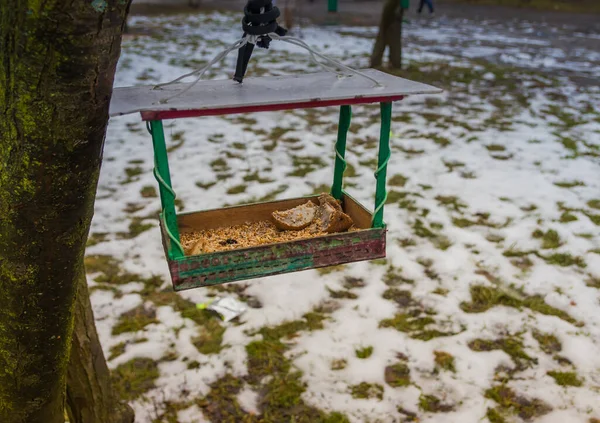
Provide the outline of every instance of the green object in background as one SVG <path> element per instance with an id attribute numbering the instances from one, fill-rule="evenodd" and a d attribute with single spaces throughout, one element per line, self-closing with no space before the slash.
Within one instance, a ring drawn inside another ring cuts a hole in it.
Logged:
<path id="1" fill-rule="evenodd" d="M 337 0 L 328 0 L 328 12 L 337 12 Z M 403 0 L 401 1 L 405 1 L 407 0 Z"/>
<path id="2" fill-rule="evenodd" d="M 410 5 L 410 0 L 400 0 L 400 7 L 403 9 L 409 9 Z"/>

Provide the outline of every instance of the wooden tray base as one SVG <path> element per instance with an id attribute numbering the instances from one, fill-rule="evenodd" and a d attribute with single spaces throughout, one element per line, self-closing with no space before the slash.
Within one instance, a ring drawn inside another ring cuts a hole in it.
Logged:
<path id="1" fill-rule="evenodd" d="M 286 242 L 178 258 L 168 260 L 173 286 L 176 291 L 286 273 L 385 257 L 386 235 L 386 228 L 371 228 L 372 214 L 351 197 L 344 193 L 342 204 L 345 212 L 350 215 L 359 230 L 350 232 L 333 234 Z M 222 209 L 187 213 L 178 215 L 178 221 L 180 233 L 214 228 L 270 219 L 271 213 L 276 210 L 283 210 L 298 206 L 309 200 L 316 200 L 318 196 L 284 200 L 231 207 Z M 170 242 L 161 223 L 165 253 L 169 258 Z"/>

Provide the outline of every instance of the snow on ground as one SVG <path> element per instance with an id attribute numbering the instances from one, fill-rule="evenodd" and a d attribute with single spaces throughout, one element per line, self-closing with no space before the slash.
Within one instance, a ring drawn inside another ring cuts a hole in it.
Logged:
<path id="1" fill-rule="evenodd" d="M 153 158 L 150 137 L 138 115 L 111 118 L 86 262 L 99 334 L 120 394 L 132 402 L 139 422 L 261 421 L 266 422 L 481 422 L 592 422 L 600 418 L 600 316 L 598 312 L 600 287 L 600 90 L 577 86 L 572 80 L 471 59 L 478 57 L 476 39 L 510 56 L 509 65 L 567 67 L 556 50 L 550 60 L 531 59 L 527 39 L 504 39 L 465 20 L 459 25 L 439 23 L 434 43 L 408 44 L 406 77 L 446 88 L 444 95 L 412 98 L 396 104 L 392 132 L 392 160 L 388 168 L 389 198 L 384 215 L 389 228 L 387 259 L 318 271 L 304 272 L 173 294 L 155 217 L 160 207 L 152 174 Z M 331 182 L 337 112 L 335 108 L 165 121 L 173 184 L 184 212 L 320 192 Z M 165 17 L 134 17 L 129 26 L 150 33 L 125 39 L 115 86 L 164 82 L 203 64 L 239 36 L 238 16 L 215 14 Z M 356 106 L 349 138 L 346 189 L 365 205 L 373 204 L 379 114 L 377 106 Z M 307 26 L 300 31 L 307 44 L 352 66 L 367 67 L 373 28 L 323 28 Z M 316 71 L 304 51 L 276 42 L 270 51 L 257 51 L 247 73 L 258 75 Z M 194 305 L 228 294 L 248 303 L 250 309 L 236 321 L 224 324 Z M 208 77 L 227 79 L 234 69 L 235 55 L 229 56 Z M 597 76 L 580 57 L 577 69 Z M 413 36 L 419 37 L 419 28 L 411 26 Z"/>

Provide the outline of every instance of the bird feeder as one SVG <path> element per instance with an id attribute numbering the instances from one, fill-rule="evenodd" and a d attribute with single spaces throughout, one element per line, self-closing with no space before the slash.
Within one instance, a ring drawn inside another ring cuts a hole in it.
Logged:
<path id="1" fill-rule="evenodd" d="M 392 102 L 400 100 L 409 95 L 440 93 L 439 89 L 369 69 L 362 72 L 372 79 L 355 76 L 340 77 L 332 73 L 325 73 L 247 78 L 242 85 L 229 80 L 200 81 L 196 84 L 175 84 L 158 90 L 153 86 L 115 88 L 109 114 L 115 116 L 139 112 L 152 137 L 155 159 L 154 174 L 159 183 L 161 206 L 160 223 L 163 245 L 174 287 L 176 291 L 335 265 L 386 257 L 386 227 L 383 216 L 386 199 L 386 173 L 390 155 L 389 139 L 392 114 Z M 189 256 L 185 254 L 181 244 L 181 235 L 187 232 L 268 220 L 274 211 L 288 209 L 316 199 L 316 196 L 275 201 L 229 207 L 213 210 L 177 213 L 175 207 L 175 192 L 172 186 L 162 120 L 323 107 L 340 106 L 338 133 L 335 146 L 334 173 L 330 194 L 341 202 L 344 212 L 352 218 L 356 230 L 291 241 Z M 343 189 L 347 132 L 350 127 L 352 105 L 380 103 L 381 125 L 377 167 L 373 211 L 360 204 Z M 166 103 L 160 99 L 172 98 Z"/>

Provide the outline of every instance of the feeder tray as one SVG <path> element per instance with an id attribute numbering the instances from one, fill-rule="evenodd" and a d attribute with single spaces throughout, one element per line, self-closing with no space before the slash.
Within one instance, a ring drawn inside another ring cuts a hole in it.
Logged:
<path id="1" fill-rule="evenodd" d="M 175 291 L 304 270 L 385 257 L 386 229 L 383 220 L 383 207 L 387 197 L 385 188 L 387 164 L 390 157 L 389 142 L 392 102 L 413 94 L 434 94 L 442 91 L 436 88 L 369 69 L 361 71 L 378 81 L 379 86 L 367 79 L 354 76 L 340 78 L 332 72 L 290 76 L 247 78 L 242 85 L 229 80 L 200 81 L 190 89 L 189 84 L 176 84 L 160 89 L 149 86 L 118 88 L 114 90 L 110 111 L 111 117 L 140 112 L 152 136 L 155 156 L 155 175 L 159 183 L 162 210 L 160 221 L 163 243 Z M 318 196 L 299 198 L 187 213 L 176 213 L 174 203 L 175 193 L 172 189 L 162 120 L 204 116 L 311 108 L 341 105 L 336 150 L 334 177 L 330 195 L 341 201 L 343 210 L 354 220 L 354 229 L 348 232 L 323 235 L 274 243 L 186 256 L 181 241 L 181 234 L 270 220 L 272 212 L 290 209 L 311 200 L 317 201 Z M 347 134 L 351 118 L 351 104 L 380 103 L 382 120 L 376 177 L 375 207 L 373 214 L 342 190 L 343 174 L 346 167 L 345 155 Z"/>

